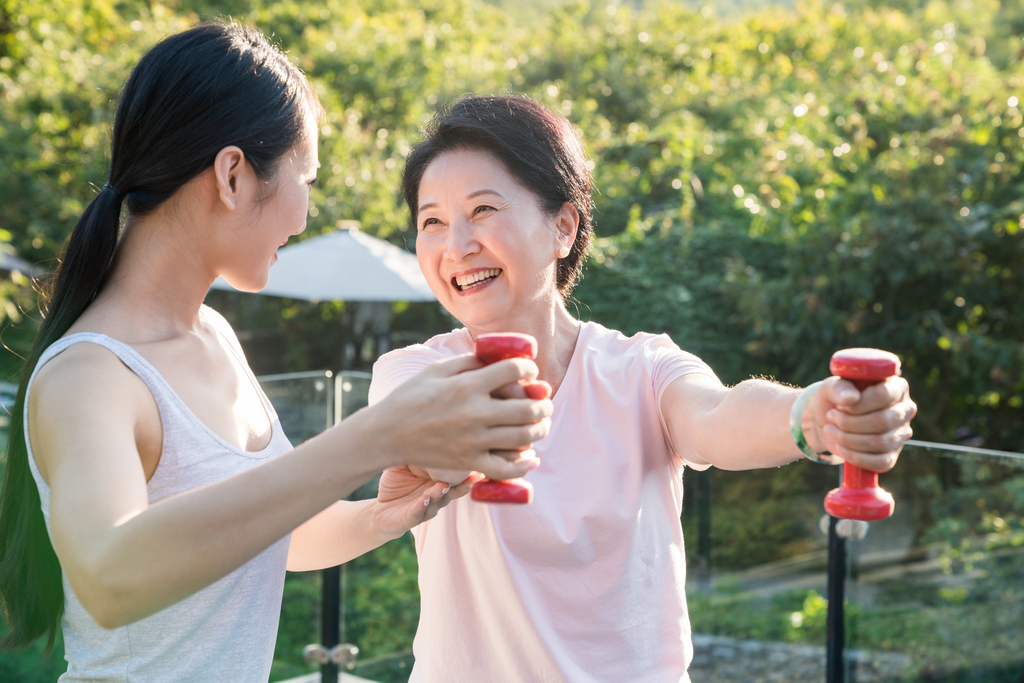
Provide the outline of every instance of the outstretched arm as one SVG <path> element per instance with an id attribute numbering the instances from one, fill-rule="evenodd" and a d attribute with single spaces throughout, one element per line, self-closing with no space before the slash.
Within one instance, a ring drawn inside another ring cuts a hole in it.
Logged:
<path id="1" fill-rule="evenodd" d="M 434 517 L 438 511 L 450 502 L 467 494 L 475 480 L 483 477 L 476 475 L 460 485 L 451 485 L 431 479 L 424 469 L 413 466 L 400 466 L 385 470 L 382 475 L 377 499 L 352 502 L 339 501 L 303 524 L 293 532 L 289 548 L 288 567 L 289 571 L 310 571 L 342 564 L 387 542 L 400 537 L 413 527 Z"/>
<path id="2" fill-rule="evenodd" d="M 779 466 L 802 457 L 789 432 L 789 413 L 801 390 L 754 378 L 728 389 L 705 375 L 693 373 L 682 376 L 671 383 L 663 395 L 661 405 L 673 446 L 678 454 L 693 462 L 706 462 L 722 469 L 739 470 Z M 855 465 L 869 470 L 886 471 L 894 466 L 903 445 L 912 435 L 909 423 L 916 413 L 916 406 L 910 398 L 907 382 L 898 376 L 860 392 L 850 381 L 832 377 L 826 380 L 804 410 L 801 423 L 807 443 L 818 452 L 828 451 Z"/>
<path id="3" fill-rule="evenodd" d="M 83 347 L 70 349 L 43 367 L 33 386 L 29 408 L 32 444 L 37 462 L 51 489 L 51 518 L 54 546 L 67 578 L 84 606 L 102 626 L 112 628 L 148 616 L 198 591 L 232 571 L 387 467 L 409 464 L 478 470 L 498 477 L 522 476 L 529 464 L 503 458 L 495 452 L 519 448 L 547 435 L 551 401 L 497 400 L 489 396 L 497 387 L 536 375 L 536 366 L 527 361 L 512 360 L 468 373 L 480 363 L 466 356 L 433 365 L 377 406 L 362 411 L 283 456 L 228 479 L 149 504 L 136 436 L 147 410 L 155 409 L 140 381 L 104 349 Z"/>

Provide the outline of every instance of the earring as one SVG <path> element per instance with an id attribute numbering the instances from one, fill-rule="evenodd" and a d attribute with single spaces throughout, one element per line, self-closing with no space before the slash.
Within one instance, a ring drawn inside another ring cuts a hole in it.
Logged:
<path id="1" fill-rule="evenodd" d="M 570 252 L 570 248 L 564 246 L 559 249 L 558 253 L 558 257 L 560 258 L 564 258 L 568 256 Z"/>

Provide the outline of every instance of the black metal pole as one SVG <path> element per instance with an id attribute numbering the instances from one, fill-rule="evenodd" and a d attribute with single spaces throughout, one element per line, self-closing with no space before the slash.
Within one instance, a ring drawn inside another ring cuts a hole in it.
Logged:
<path id="1" fill-rule="evenodd" d="M 340 566 L 340 587 L 339 612 L 340 616 L 339 639 L 339 643 L 347 643 L 346 624 L 346 593 L 347 589 L 346 582 L 346 563 Z"/>
<path id="2" fill-rule="evenodd" d="M 340 582 L 341 568 L 336 566 L 322 570 L 321 623 L 321 644 L 329 651 L 339 644 L 340 608 Z M 321 683 L 338 683 L 338 665 L 332 661 L 321 665 Z"/>
<path id="3" fill-rule="evenodd" d="M 828 590 L 827 627 L 826 637 L 827 641 L 826 683 L 844 683 L 845 678 L 844 661 L 844 597 L 846 566 L 846 540 L 837 533 L 838 518 L 830 516 L 829 525 L 828 558 Z"/>
<path id="4" fill-rule="evenodd" d="M 712 533 L 711 521 L 712 507 L 712 492 L 711 469 L 698 473 L 696 490 L 698 521 L 698 557 L 700 558 L 698 576 L 699 582 L 708 588 L 710 587 L 711 573 Z"/>

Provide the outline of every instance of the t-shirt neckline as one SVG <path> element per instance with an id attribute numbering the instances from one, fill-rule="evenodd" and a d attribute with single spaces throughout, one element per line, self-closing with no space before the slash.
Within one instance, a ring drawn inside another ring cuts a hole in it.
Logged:
<path id="1" fill-rule="evenodd" d="M 565 388 L 576 373 L 576 369 L 581 361 L 579 359 L 585 346 L 585 337 L 589 334 L 590 328 L 590 324 L 580 321 L 580 326 L 570 362 L 563 377 L 558 389 L 552 399 L 553 410 L 564 402 Z"/>
<path id="2" fill-rule="evenodd" d="M 565 401 L 562 398 L 565 392 L 561 390 L 566 386 L 571 376 L 575 374 L 577 365 L 582 362 L 579 358 L 586 345 L 586 338 L 592 329 L 593 323 L 579 321 L 580 325 L 572 356 L 568 367 L 556 393 L 552 398 L 553 409 Z M 475 347 L 474 339 L 468 328 L 464 327 L 462 330 L 471 353 Z"/>

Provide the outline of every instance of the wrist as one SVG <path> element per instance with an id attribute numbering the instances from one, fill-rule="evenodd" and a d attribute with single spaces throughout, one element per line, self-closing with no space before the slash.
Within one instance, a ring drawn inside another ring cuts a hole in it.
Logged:
<path id="1" fill-rule="evenodd" d="M 809 442 L 807 435 L 816 431 L 813 416 L 807 409 L 823 383 L 819 381 L 804 388 L 796 398 L 790 411 L 789 422 L 790 433 L 796 447 L 804 457 L 821 464 L 831 464 L 831 454 L 826 450 L 818 450 L 823 444 Z"/>
<path id="2" fill-rule="evenodd" d="M 347 418 L 341 423 L 347 427 L 347 438 L 350 445 L 346 449 L 362 462 L 372 477 L 386 469 L 406 464 L 399 449 L 394 447 L 394 439 L 388 438 L 395 434 L 396 424 L 386 418 L 387 411 L 380 409 L 377 405 L 362 409 Z"/>
<path id="3" fill-rule="evenodd" d="M 398 531 L 381 529 L 378 523 L 378 509 L 381 505 L 377 499 L 371 499 L 364 501 L 367 504 L 363 507 L 362 512 L 366 527 L 371 532 L 373 547 L 377 547 L 400 537 L 404 535 L 406 530 Z"/>

